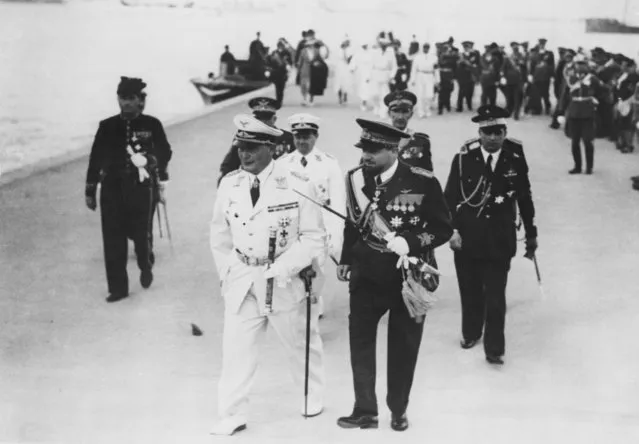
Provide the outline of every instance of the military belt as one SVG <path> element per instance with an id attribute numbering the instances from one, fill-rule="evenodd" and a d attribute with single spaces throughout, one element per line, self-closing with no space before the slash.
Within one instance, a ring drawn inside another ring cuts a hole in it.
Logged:
<path id="1" fill-rule="evenodd" d="M 260 258 L 252 256 L 247 255 L 242 252 L 236 248 L 235 250 L 238 257 L 240 261 L 246 265 L 251 266 L 261 266 L 265 265 L 269 263 L 268 257 L 262 257 Z"/>

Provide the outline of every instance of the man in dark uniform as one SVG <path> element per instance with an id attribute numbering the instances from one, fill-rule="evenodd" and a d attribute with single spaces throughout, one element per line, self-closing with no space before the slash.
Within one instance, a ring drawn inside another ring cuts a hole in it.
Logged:
<path id="1" fill-rule="evenodd" d="M 639 79 L 636 69 L 636 63 L 631 59 L 620 54 L 623 72 L 617 79 L 615 83 L 615 124 L 616 144 L 617 148 L 623 153 L 630 153 L 634 151 L 635 123 L 639 117 L 635 112 L 636 104 L 635 96 Z"/>
<path id="2" fill-rule="evenodd" d="M 555 67 L 555 63 L 554 54 L 550 51 L 546 49 L 547 40 L 544 38 L 540 38 L 537 50 L 530 60 L 529 74 L 532 78 L 528 78 L 534 85 L 544 103 L 547 116 L 551 114 L 551 105 L 549 96 L 550 92 L 550 82 L 554 75 Z"/>
<path id="3" fill-rule="evenodd" d="M 457 57 L 454 53 L 450 43 L 446 42 L 442 44 L 442 51 L 439 59 L 438 68 L 439 66 L 440 79 L 438 99 L 438 113 L 439 115 L 443 114 L 443 110 L 451 111 L 451 104 L 450 100 L 452 92 L 454 88 L 454 80 L 457 63 Z"/>
<path id="4" fill-rule="evenodd" d="M 577 52 L 569 48 L 565 48 L 561 59 L 557 65 L 555 75 L 554 86 L 558 105 L 561 100 L 561 96 L 565 85 L 565 75 L 566 69 L 572 62 Z M 552 120 L 550 126 L 553 129 L 559 129 L 560 125 L 557 119 L 559 115 L 560 108 L 559 104 L 553 113 Z"/>
<path id="5" fill-rule="evenodd" d="M 470 41 L 464 41 L 462 44 L 464 50 L 460 56 L 456 71 L 456 77 L 458 84 L 457 111 L 460 112 L 463 110 L 463 103 L 465 100 L 468 110 L 473 110 L 472 102 L 474 91 L 475 83 L 478 77 L 480 61 L 480 55 L 473 47 L 474 43 Z"/>
<path id="6" fill-rule="evenodd" d="M 127 261 L 128 238 L 133 239 L 140 275 L 140 281 L 143 288 L 148 288 L 153 280 L 152 224 L 156 200 L 163 200 L 164 185 L 168 178 L 167 166 L 173 154 L 161 122 L 154 117 L 142 113 L 146 95 L 143 91 L 146 85 L 141 79 L 122 77 L 117 92 L 121 113 L 100 122 L 91 150 L 85 186 L 85 200 L 89 209 L 95 210 L 97 206 L 96 195 L 98 183 L 101 183 L 100 203 L 104 253 L 109 295 L 106 302 L 115 302 L 127 297 L 129 293 L 129 285 L 126 267 Z"/>
<path id="7" fill-rule="evenodd" d="M 366 219 L 366 225 L 359 230 L 349 223 L 345 226 L 343 250 L 338 271 L 338 280 L 349 281 L 350 303 L 349 328 L 351 363 L 354 381 L 355 403 L 351 415 L 339 418 L 338 425 L 344 428 L 378 428 L 378 406 L 375 391 L 376 367 L 376 339 L 379 320 L 389 310 L 388 347 L 387 404 L 392 414 L 391 427 L 398 432 L 409 428 L 406 413 L 424 325 L 410 316 L 402 297 L 403 275 L 397 264 L 408 256 L 415 257 L 430 253 L 449 239 L 452 232 L 449 213 L 438 181 L 430 172 L 398 162 L 397 156 L 399 140 L 410 136 L 384 123 L 356 119 L 363 130 L 360 140 L 355 146 L 362 149 L 363 165 L 350 171 L 347 175 L 348 214 L 355 220 Z"/>
<path id="8" fill-rule="evenodd" d="M 267 51 L 261 39 L 261 32 L 256 32 L 256 39 L 251 42 L 249 48 L 249 64 L 251 68 L 251 78 L 257 80 L 264 79 Z"/>
<path id="9" fill-rule="evenodd" d="M 499 80 L 499 74 L 503 59 L 499 51 L 498 45 L 493 42 L 487 48 L 480 61 L 481 72 L 480 77 L 480 81 L 482 88 L 481 101 L 481 105 L 487 105 L 485 104 L 495 105 L 497 97 L 497 87 Z"/>
<path id="10" fill-rule="evenodd" d="M 506 108 L 509 113 L 515 120 L 519 120 L 519 116 L 523 97 L 523 84 L 526 77 L 526 63 L 524 55 L 520 51 L 518 42 L 511 42 L 512 54 L 509 56 L 505 54 L 501 70 L 501 77 L 502 91 L 506 99 Z"/>
<path id="11" fill-rule="evenodd" d="M 397 66 L 397 70 L 394 79 L 391 80 L 390 87 L 390 91 L 402 91 L 406 90 L 410 79 L 411 64 L 409 59 L 404 52 L 401 51 L 401 41 L 395 40 L 392 44 L 395 54 Z"/>
<path id="12" fill-rule="evenodd" d="M 597 109 L 597 132 L 596 137 L 603 138 L 607 138 L 612 141 L 615 141 L 614 126 L 614 86 L 617 78 L 621 73 L 621 60 L 613 55 L 597 47 L 598 50 L 593 57 L 597 66 L 596 75 L 602 83 L 598 98 L 599 102 Z"/>
<path id="13" fill-rule="evenodd" d="M 593 141 L 596 134 L 596 117 L 598 101 L 597 97 L 601 95 L 603 84 L 592 72 L 585 57 L 580 54 L 574 58 L 574 62 L 566 71 L 566 80 L 562 98 L 559 104 L 559 116 L 565 115 L 565 134 L 571 139 L 571 143 L 574 165 L 568 174 L 580 174 L 582 170 L 582 160 L 580 143 L 583 139 L 586 161 L 586 174 L 592 174 L 594 163 L 594 146 Z"/>
<path id="14" fill-rule="evenodd" d="M 276 99 L 265 97 L 252 98 L 247 105 L 252 109 L 254 117 L 272 127 L 277 128 L 275 124 L 277 119 L 276 112 L 280 107 Z M 230 172 L 240 168 L 240 161 L 238 151 L 238 145 L 234 139 L 230 149 L 225 156 L 220 166 L 220 176 L 218 179 L 218 185 L 223 177 Z M 283 134 L 279 139 L 274 148 L 273 157 L 275 160 L 285 154 L 295 151 L 294 137 L 291 132 L 278 128 Z"/>
<path id="15" fill-rule="evenodd" d="M 276 99 L 279 108 L 283 103 L 284 92 L 288 78 L 288 71 L 293 62 L 291 58 L 291 54 L 286 45 L 284 40 L 280 39 L 277 44 L 277 49 L 270 54 L 267 59 L 267 63 L 270 71 L 270 80 L 275 85 Z"/>
<path id="16" fill-rule="evenodd" d="M 393 127 L 408 134 L 410 138 L 401 140 L 399 146 L 398 157 L 400 161 L 412 166 L 416 166 L 432 172 L 433 168 L 430 140 L 428 135 L 408 128 L 408 123 L 413 115 L 413 110 L 417 100 L 416 96 L 412 93 L 408 91 L 399 91 L 388 94 L 384 98 L 384 102 L 388 109 L 390 119 Z"/>
<path id="17" fill-rule="evenodd" d="M 535 209 L 533 204 L 527 167 L 521 156 L 503 148 L 506 132 L 507 111 L 495 106 L 478 109 L 478 115 L 471 120 L 479 124 L 479 144 L 465 145 L 453 159 L 445 193 L 447 203 L 453 214 L 454 233 L 450 243 L 455 253 L 455 262 L 462 305 L 462 348 L 468 349 L 476 345 L 484 333 L 484 349 L 487 361 L 492 364 L 502 364 L 505 347 L 504 331 L 506 308 L 505 294 L 510 263 L 516 252 L 516 207 L 518 207 L 526 233 L 526 257 L 532 258 L 537 248 L 537 229 L 534 224 Z"/>

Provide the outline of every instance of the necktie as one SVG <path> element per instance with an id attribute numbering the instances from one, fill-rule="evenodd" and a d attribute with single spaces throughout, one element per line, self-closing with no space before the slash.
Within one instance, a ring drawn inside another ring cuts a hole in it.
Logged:
<path id="1" fill-rule="evenodd" d="M 303 156 L 300 161 L 303 167 L 306 167 L 308 163 L 308 162 L 305 157 L 306 156 Z"/>
<path id="2" fill-rule="evenodd" d="M 491 177 L 493 172 L 492 164 L 493 158 L 492 154 L 489 154 L 489 155 L 486 162 L 486 172 L 488 177 Z"/>
<path id="3" fill-rule="evenodd" d="M 256 202 L 257 202 L 260 196 L 260 190 L 259 186 L 260 184 L 259 180 L 256 176 L 250 189 L 251 198 L 253 206 L 255 206 Z"/>

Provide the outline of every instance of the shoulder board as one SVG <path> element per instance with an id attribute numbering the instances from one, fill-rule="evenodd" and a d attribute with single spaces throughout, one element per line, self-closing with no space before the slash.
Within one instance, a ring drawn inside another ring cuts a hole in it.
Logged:
<path id="1" fill-rule="evenodd" d="M 305 182 L 309 180 L 309 178 L 305 175 L 297 171 L 291 169 L 290 174 L 293 176 Z"/>
<path id="2" fill-rule="evenodd" d="M 514 143 L 521 145 L 523 145 L 522 141 L 521 140 L 510 137 L 507 137 L 507 140 Z"/>
<path id="3" fill-rule="evenodd" d="M 236 175 L 242 172 L 244 170 L 238 169 L 237 169 L 227 173 L 224 177 L 224 178 L 228 178 Z"/>
<path id="4" fill-rule="evenodd" d="M 324 155 L 330 159 L 336 160 L 335 156 L 334 156 L 331 154 L 324 152 Z"/>
<path id="5" fill-rule="evenodd" d="M 418 138 L 427 139 L 429 140 L 429 136 L 427 134 L 420 132 L 415 132 L 413 135 L 414 138 Z"/>
<path id="6" fill-rule="evenodd" d="M 433 178 L 434 176 L 433 172 L 427 170 L 423 168 L 412 166 L 414 167 L 410 167 L 411 172 L 415 174 L 430 178 Z"/>
<path id="7" fill-rule="evenodd" d="M 465 142 L 460 151 L 463 155 L 469 151 L 480 147 L 481 146 L 480 142 L 478 138 L 473 138 L 475 139 L 470 139 Z"/>

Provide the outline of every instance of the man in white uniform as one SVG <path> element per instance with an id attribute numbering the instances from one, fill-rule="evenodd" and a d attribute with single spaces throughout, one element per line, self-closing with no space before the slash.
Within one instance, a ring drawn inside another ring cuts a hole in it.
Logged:
<path id="1" fill-rule="evenodd" d="M 412 88 L 417 97 L 417 115 L 419 118 L 430 117 L 432 108 L 434 108 L 435 86 L 439 81 L 439 73 L 436 67 L 438 61 L 436 56 L 430 52 L 430 45 L 426 43 L 422 47 L 422 52 L 416 55 L 412 63 L 411 75 L 410 76 Z"/>
<path id="2" fill-rule="evenodd" d="M 390 42 L 386 39 L 379 39 L 378 47 L 373 49 L 373 60 L 371 76 L 371 102 L 374 108 L 373 111 L 377 116 L 383 119 L 386 115 L 386 108 L 383 102 L 384 97 L 390 92 L 390 80 L 394 78 L 397 71 L 397 63 L 394 51 L 390 47 Z"/>
<path id="3" fill-rule="evenodd" d="M 296 150 L 277 160 L 291 170 L 307 176 L 315 187 L 319 202 L 328 206 L 344 215 L 346 210 L 345 177 L 335 157 L 316 148 L 320 119 L 313 115 L 301 113 L 290 116 L 289 121 L 294 138 Z M 343 239 L 344 221 L 328 211 L 322 210 L 323 219 L 326 230 L 324 254 L 313 264 L 318 276 L 313 280 L 313 291 L 319 302 L 319 316 L 324 314 L 326 295 L 322 295 L 322 289 L 325 282 L 325 268 L 330 256 L 339 261 Z"/>
<path id="4" fill-rule="evenodd" d="M 372 57 L 372 51 L 369 49 L 367 44 L 363 44 L 361 50 L 355 53 L 351 62 L 351 67 L 356 77 L 357 87 L 357 93 L 361 102 L 361 110 L 364 111 L 368 110 L 371 93 L 371 89 Z"/>
<path id="5" fill-rule="evenodd" d="M 305 286 L 298 273 L 323 253 L 325 230 L 322 221 L 321 208 L 298 194 L 294 190 L 316 198 L 315 190 L 308 178 L 296 173 L 273 161 L 271 152 L 282 132 L 263 123 L 248 115 L 239 115 L 234 118 L 241 168 L 226 175 L 220 183 L 210 226 L 210 244 L 221 284 L 221 292 L 225 302 L 222 371 L 218 386 L 218 410 L 221 420 L 213 429 L 212 434 L 231 435 L 246 428 L 248 396 L 257 370 L 258 339 L 265 334 L 268 323 L 274 328 L 288 355 L 287 367 L 291 369 L 294 381 L 299 390 L 301 411 L 304 415 L 305 336 L 306 316 Z M 316 313 L 311 313 L 309 394 L 307 416 L 316 416 L 323 411 L 323 352 Z M 269 247 L 274 247 L 274 262 L 267 267 Z M 272 288 L 272 300 L 270 311 L 268 287 Z M 274 402 L 273 409 L 281 408 Z"/>

